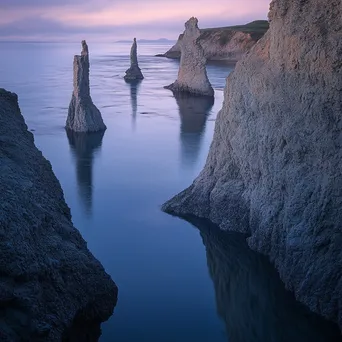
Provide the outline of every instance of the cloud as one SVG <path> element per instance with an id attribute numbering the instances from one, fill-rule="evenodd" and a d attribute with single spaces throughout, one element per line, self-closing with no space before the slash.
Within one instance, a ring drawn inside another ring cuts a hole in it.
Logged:
<path id="1" fill-rule="evenodd" d="M 190 16 L 196 16 L 199 20 L 200 27 L 206 27 L 225 26 L 244 23 L 258 19 L 266 19 L 270 0 L 215 0 L 215 6 L 208 5 L 208 0 L 175 0 L 171 1 L 157 0 L 127 0 L 123 1 L 111 0 L 30 0 L 28 7 L 28 0 L 2 0 L 0 15 L 0 39 L 5 40 L 16 39 L 31 40 L 34 36 L 36 40 L 54 40 L 58 39 L 71 40 L 79 40 L 79 36 L 86 34 L 98 35 L 101 40 L 125 39 L 137 35 L 142 38 L 156 38 L 160 37 L 175 38 L 184 30 L 184 23 Z"/>

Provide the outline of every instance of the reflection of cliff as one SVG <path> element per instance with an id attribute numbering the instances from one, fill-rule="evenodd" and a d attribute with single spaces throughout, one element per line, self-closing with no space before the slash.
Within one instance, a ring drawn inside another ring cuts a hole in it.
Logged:
<path id="1" fill-rule="evenodd" d="M 137 112 L 137 96 L 141 80 L 133 80 L 127 81 L 126 79 L 126 83 L 128 83 L 130 87 L 130 96 L 132 111 L 132 127 L 135 128 Z"/>
<path id="2" fill-rule="evenodd" d="M 237 233 L 223 232 L 210 223 L 197 219 L 196 221 L 190 220 L 199 228 L 206 250 L 209 272 L 214 284 L 218 314 L 222 317 L 226 325 L 228 342 L 334 342 L 341 341 L 341 336 L 338 327 L 310 312 L 301 304 L 295 301 L 292 294 L 284 290 L 284 286 L 281 282 L 277 273 L 265 257 L 250 250 L 245 241 L 245 236 Z"/>
<path id="3" fill-rule="evenodd" d="M 104 131 L 93 133 L 84 133 L 74 132 L 67 130 L 67 135 L 69 142 L 71 148 L 75 157 L 76 161 L 76 169 L 78 186 L 79 194 L 83 203 L 85 210 L 87 214 L 91 214 L 92 206 L 92 178 L 93 156 L 95 151 L 101 147 Z"/>
<path id="4" fill-rule="evenodd" d="M 214 103 L 214 98 L 208 97 L 195 96 L 187 94 L 177 93 L 173 93 L 179 108 L 179 113 L 181 121 L 180 133 L 181 151 L 181 162 L 183 166 L 192 166 L 197 160 L 200 151 L 202 138 L 205 128 L 206 121 L 209 113 Z"/>

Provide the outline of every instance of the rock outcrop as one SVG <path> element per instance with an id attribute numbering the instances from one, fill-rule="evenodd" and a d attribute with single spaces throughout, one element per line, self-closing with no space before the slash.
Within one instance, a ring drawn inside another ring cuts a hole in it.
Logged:
<path id="1" fill-rule="evenodd" d="M 226 332 L 229 342 L 313 342 L 341 342 L 341 334 L 337 325 L 322 318 L 297 301 L 291 293 L 285 290 L 277 272 L 263 255 L 257 253 L 248 248 L 245 235 L 234 232 L 225 232 L 206 220 L 191 218 L 190 222 L 199 229 L 206 251 L 208 269 L 214 285 L 217 309 L 219 315 L 226 325 Z"/>
<path id="2" fill-rule="evenodd" d="M 176 81 L 170 85 L 164 88 L 169 89 L 175 92 L 184 92 L 192 94 L 208 96 L 214 96 L 214 91 L 208 79 L 206 68 L 206 59 L 202 48 L 197 40 L 200 35 L 200 31 L 198 27 L 198 22 L 197 18 L 191 17 L 185 24 L 184 36 L 180 44 L 181 48 L 181 56 L 178 77 Z"/>
<path id="3" fill-rule="evenodd" d="M 131 48 L 130 57 L 131 66 L 127 71 L 126 69 L 126 74 L 123 78 L 127 81 L 138 80 L 142 80 L 144 77 L 138 64 L 137 53 L 137 44 L 136 39 L 135 37 Z"/>
<path id="4" fill-rule="evenodd" d="M 251 49 L 260 38 L 265 34 L 269 27 L 268 21 L 264 20 L 259 20 L 243 25 L 213 28 L 200 29 L 200 36 L 197 38 L 204 51 L 204 55 L 208 61 L 211 60 L 224 60 L 228 62 L 234 63 L 241 59 L 243 55 Z M 157 55 L 159 57 L 165 57 L 173 59 L 178 59 L 181 55 L 181 42 L 184 35 L 180 34 L 178 39 L 175 45 L 170 48 L 166 53 Z"/>
<path id="5" fill-rule="evenodd" d="M 248 243 L 251 248 L 267 255 L 276 267 L 287 288 L 294 292 L 297 299 L 304 303 L 315 312 L 342 325 L 342 228 L 342 132 L 342 80 L 341 76 L 342 70 L 342 12 L 340 0 L 278 0 L 272 1 L 269 14 L 270 29 L 238 64 L 227 80 L 223 106 L 217 118 L 213 140 L 205 167 L 191 186 L 163 206 L 164 211 L 182 216 L 189 214 L 205 217 L 218 224 L 222 229 L 235 230 L 249 233 Z"/>
<path id="6" fill-rule="evenodd" d="M 80 341 L 96 341 L 100 333 L 100 323 L 108 319 L 112 313 L 117 300 L 117 287 L 100 264 L 89 251 L 86 243 L 72 224 L 70 210 L 65 202 L 62 189 L 52 170 L 51 165 L 34 145 L 33 135 L 29 132 L 19 109 L 17 95 L 0 89 L 0 248 L 1 252 L 0 265 L 0 341 L 7 341 Z M 86 335 L 94 337 L 86 339 Z"/>
<path id="7" fill-rule="evenodd" d="M 73 65 L 73 88 L 72 98 L 69 106 L 66 124 L 66 129 L 68 129 L 77 132 L 93 132 L 107 129 L 104 123 L 100 112 L 93 102 L 90 95 L 89 76 L 89 56 L 88 47 L 84 39 L 82 42 L 82 50 L 81 55 L 75 55 Z"/>

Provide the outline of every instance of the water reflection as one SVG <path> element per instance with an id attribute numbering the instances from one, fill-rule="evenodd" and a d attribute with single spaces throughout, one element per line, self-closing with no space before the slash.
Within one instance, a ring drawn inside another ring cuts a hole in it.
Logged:
<path id="1" fill-rule="evenodd" d="M 207 118 L 214 103 L 214 98 L 197 96 L 187 94 L 175 93 L 174 94 L 179 109 L 179 113 L 181 121 L 180 133 L 181 151 L 181 163 L 182 167 L 192 167 L 196 162 L 200 152 L 202 139 L 205 128 Z"/>
<path id="2" fill-rule="evenodd" d="M 128 85 L 129 83 L 130 89 L 130 95 L 132 110 L 132 127 L 134 130 L 136 126 L 137 108 L 137 96 L 141 81 L 142 80 L 125 80 Z"/>
<path id="3" fill-rule="evenodd" d="M 84 207 L 85 213 L 89 216 L 91 216 L 92 210 L 92 194 L 93 190 L 92 179 L 92 173 L 94 157 L 94 153 L 99 150 L 102 144 L 102 140 L 104 135 L 104 131 L 92 133 L 83 133 L 66 130 L 71 150 L 76 160 L 76 169 L 78 188 L 78 192 Z"/>
<path id="4" fill-rule="evenodd" d="M 245 241 L 245 236 L 241 234 L 221 231 L 214 225 L 208 221 L 192 218 L 189 221 L 198 227 L 206 249 L 207 261 L 209 272 L 214 284 L 218 314 L 225 322 L 228 341 L 233 342 L 333 342 L 341 341 L 341 335 L 337 326 L 312 313 L 305 307 L 294 299 L 293 295 L 284 289 L 283 284 L 280 280 L 278 274 L 265 257 L 250 250 Z"/>

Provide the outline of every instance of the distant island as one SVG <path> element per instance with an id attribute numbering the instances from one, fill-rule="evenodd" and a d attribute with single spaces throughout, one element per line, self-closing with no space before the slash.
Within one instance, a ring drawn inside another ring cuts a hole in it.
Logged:
<path id="1" fill-rule="evenodd" d="M 163 43 L 161 44 L 170 43 L 174 43 L 177 41 L 175 40 L 171 40 L 164 38 L 161 38 L 153 40 L 143 39 L 137 39 L 137 42 L 140 43 Z M 116 41 L 115 43 L 132 43 L 132 40 L 118 40 L 120 41 Z"/>

